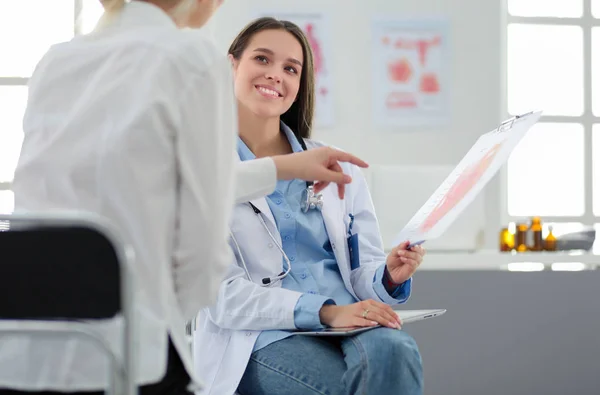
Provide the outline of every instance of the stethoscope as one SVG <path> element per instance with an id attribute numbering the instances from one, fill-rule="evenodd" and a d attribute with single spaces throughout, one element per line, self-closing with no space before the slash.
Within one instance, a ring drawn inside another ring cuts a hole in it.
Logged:
<path id="1" fill-rule="evenodd" d="M 314 183 L 311 181 L 306 181 L 306 188 L 303 194 L 301 205 L 301 210 L 305 213 L 312 209 L 322 210 L 323 206 L 323 197 L 321 193 L 315 194 L 314 191 Z M 299 137 L 298 136 L 298 140 L 303 150 L 307 152 L 307 147 L 305 143 L 303 138 Z"/>
<path id="2" fill-rule="evenodd" d="M 264 228 L 267 232 L 273 242 L 281 253 L 287 267 L 286 270 L 274 276 L 262 278 L 260 285 L 264 287 L 270 286 L 283 279 L 291 272 L 291 263 L 281 244 L 277 241 L 275 237 L 269 229 L 263 218 L 262 212 L 255 205 L 250 202 L 247 203 L 253 210 Z M 321 193 L 315 194 L 314 191 L 314 182 L 306 181 L 306 188 L 303 193 L 301 204 L 301 210 L 305 213 L 311 210 L 322 210 L 324 201 Z M 254 282 L 250 274 L 238 243 L 231 231 L 230 235 L 234 243 L 243 268 L 249 280 Z M 304 151 L 308 150 L 302 138 L 298 137 L 298 140 Z"/>

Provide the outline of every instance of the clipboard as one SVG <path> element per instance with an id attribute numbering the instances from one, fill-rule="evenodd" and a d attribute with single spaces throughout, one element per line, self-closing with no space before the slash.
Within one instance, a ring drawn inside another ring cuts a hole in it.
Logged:
<path id="1" fill-rule="evenodd" d="M 459 163 L 399 233 L 394 241 L 395 245 L 407 240 L 411 242 L 407 249 L 423 244 L 427 240 L 432 240 L 442 235 L 484 188 L 506 162 L 514 149 L 531 128 L 541 117 L 542 111 L 533 111 L 509 118 L 491 131 L 480 136 L 471 148 Z"/>

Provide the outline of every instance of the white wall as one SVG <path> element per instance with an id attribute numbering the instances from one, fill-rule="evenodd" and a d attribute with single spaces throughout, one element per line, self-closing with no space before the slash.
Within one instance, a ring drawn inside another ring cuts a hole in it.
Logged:
<path id="1" fill-rule="evenodd" d="M 253 0 L 226 0 L 209 27 L 209 32 L 225 53 L 231 41 L 239 31 L 252 17 L 253 11 L 267 7 L 277 10 L 320 11 L 327 12 L 331 22 L 332 58 L 336 125 L 332 128 L 314 130 L 315 137 L 359 155 L 374 165 L 455 165 L 471 146 L 478 135 L 490 130 L 501 121 L 503 104 L 502 63 L 503 0 Z M 371 112 L 371 89 L 369 77 L 371 69 L 370 30 L 371 15 L 446 17 L 450 20 L 450 45 L 451 119 L 448 126 L 437 128 L 383 128 L 373 126 Z M 501 190 L 498 178 L 486 188 L 484 197 L 486 226 L 485 245 L 495 248 L 501 217 Z M 418 179 L 404 179 L 389 188 L 400 188 L 409 194 L 413 183 L 419 183 Z M 378 212 L 379 217 L 395 214 Z"/>

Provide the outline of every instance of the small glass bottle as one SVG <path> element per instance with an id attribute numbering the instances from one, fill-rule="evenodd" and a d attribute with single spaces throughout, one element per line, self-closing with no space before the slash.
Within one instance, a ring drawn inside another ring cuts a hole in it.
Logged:
<path id="1" fill-rule="evenodd" d="M 515 239 L 515 243 L 514 244 L 517 252 L 525 252 L 528 250 L 527 245 L 527 238 L 528 228 L 527 224 L 523 223 L 519 223 L 521 224 L 517 224 Z"/>
<path id="2" fill-rule="evenodd" d="M 507 252 L 511 251 L 514 247 L 514 234 L 510 231 L 508 227 L 506 227 L 501 230 L 500 235 L 500 251 L 503 252 Z"/>
<path id="3" fill-rule="evenodd" d="M 544 241 L 542 235 L 542 226 L 540 217 L 533 217 L 529 231 L 530 231 L 530 239 L 531 241 L 528 246 L 530 251 L 542 251 L 544 248 Z"/>
<path id="4" fill-rule="evenodd" d="M 547 251 L 556 251 L 557 247 L 556 238 L 552 232 L 553 228 L 552 226 L 549 226 L 549 232 L 544 242 L 544 249 Z"/>

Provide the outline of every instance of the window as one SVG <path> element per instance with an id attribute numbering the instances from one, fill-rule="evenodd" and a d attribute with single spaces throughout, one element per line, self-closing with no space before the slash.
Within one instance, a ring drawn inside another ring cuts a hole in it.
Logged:
<path id="1" fill-rule="evenodd" d="M 5 190 L 1 190 L 0 193 L 0 214 L 9 214 L 13 211 L 14 207 L 14 196 L 12 192 L 12 191 Z"/>
<path id="2" fill-rule="evenodd" d="M 591 0 L 592 8 L 592 13 L 593 17 L 598 18 L 600 18 L 600 0 Z"/>
<path id="3" fill-rule="evenodd" d="M 69 1 L 19 0 L 21 1 L 6 1 L 0 2 L 0 50 L 2 54 L 2 62 L 0 62 L 0 77 L 29 77 L 39 59 L 52 44 L 68 40 L 73 36 L 74 28 L 73 16 L 74 12 L 74 3 Z"/>
<path id="4" fill-rule="evenodd" d="M 600 205 L 600 18 L 600 0 L 508 0 L 507 35 L 507 109 L 510 116 L 537 109 L 543 110 L 543 116 L 510 156 L 507 167 L 507 205 L 509 221 L 518 221 L 538 214 L 548 223 L 578 223 L 592 226 L 599 221 Z"/>
<path id="5" fill-rule="evenodd" d="M 98 0 L 62 0 L 58 1 L 38 0 L 21 0 L 17 1 L 0 1 L 0 77 L 0 213 L 12 212 L 14 205 L 14 196 L 10 189 L 23 138 L 22 121 L 27 99 L 27 83 L 37 63 L 51 45 L 70 40 L 75 34 L 86 33 L 92 30 L 102 13 L 102 8 Z"/>
<path id="6" fill-rule="evenodd" d="M 510 15 L 532 17 L 564 17 L 577 18 L 583 16 L 583 0 L 554 0 L 550 1 L 546 0 L 508 0 L 508 10 Z"/>
<path id="7" fill-rule="evenodd" d="M 0 107 L 3 110 L 0 118 L 2 134 L 2 138 L 0 146 L 0 182 L 10 182 L 12 179 L 23 137 L 22 128 L 22 120 L 27 98 L 27 88 L 24 86 L 0 86 Z"/>
<path id="8" fill-rule="evenodd" d="M 600 27 L 593 27 L 592 30 L 592 51 L 591 55 L 592 59 L 592 107 L 594 116 L 600 116 Z"/>
<path id="9" fill-rule="evenodd" d="M 584 110 L 583 97 L 583 31 L 581 27 L 575 26 L 558 26 L 526 24 L 510 24 L 508 29 L 508 108 L 510 113 L 517 114 L 529 111 L 533 107 L 543 109 L 545 115 L 560 115 L 575 116 L 582 115 Z"/>
<path id="10" fill-rule="evenodd" d="M 581 216 L 585 213 L 584 184 L 584 129 L 582 125 L 571 123 L 537 123 L 530 131 L 513 152 L 508 165 L 509 176 L 508 181 L 508 205 L 511 215 L 527 217 L 532 215 L 547 216 Z M 564 191 L 573 191 L 573 193 L 564 193 Z"/>
<path id="11" fill-rule="evenodd" d="M 92 31 L 96 25 L 101 16 L 103 12 L 103 8 L 98 0 L 83 0 L 82 7 L 79 20 L 80 22 L 80 31 L 82 34 L 86 34 Z"/>

